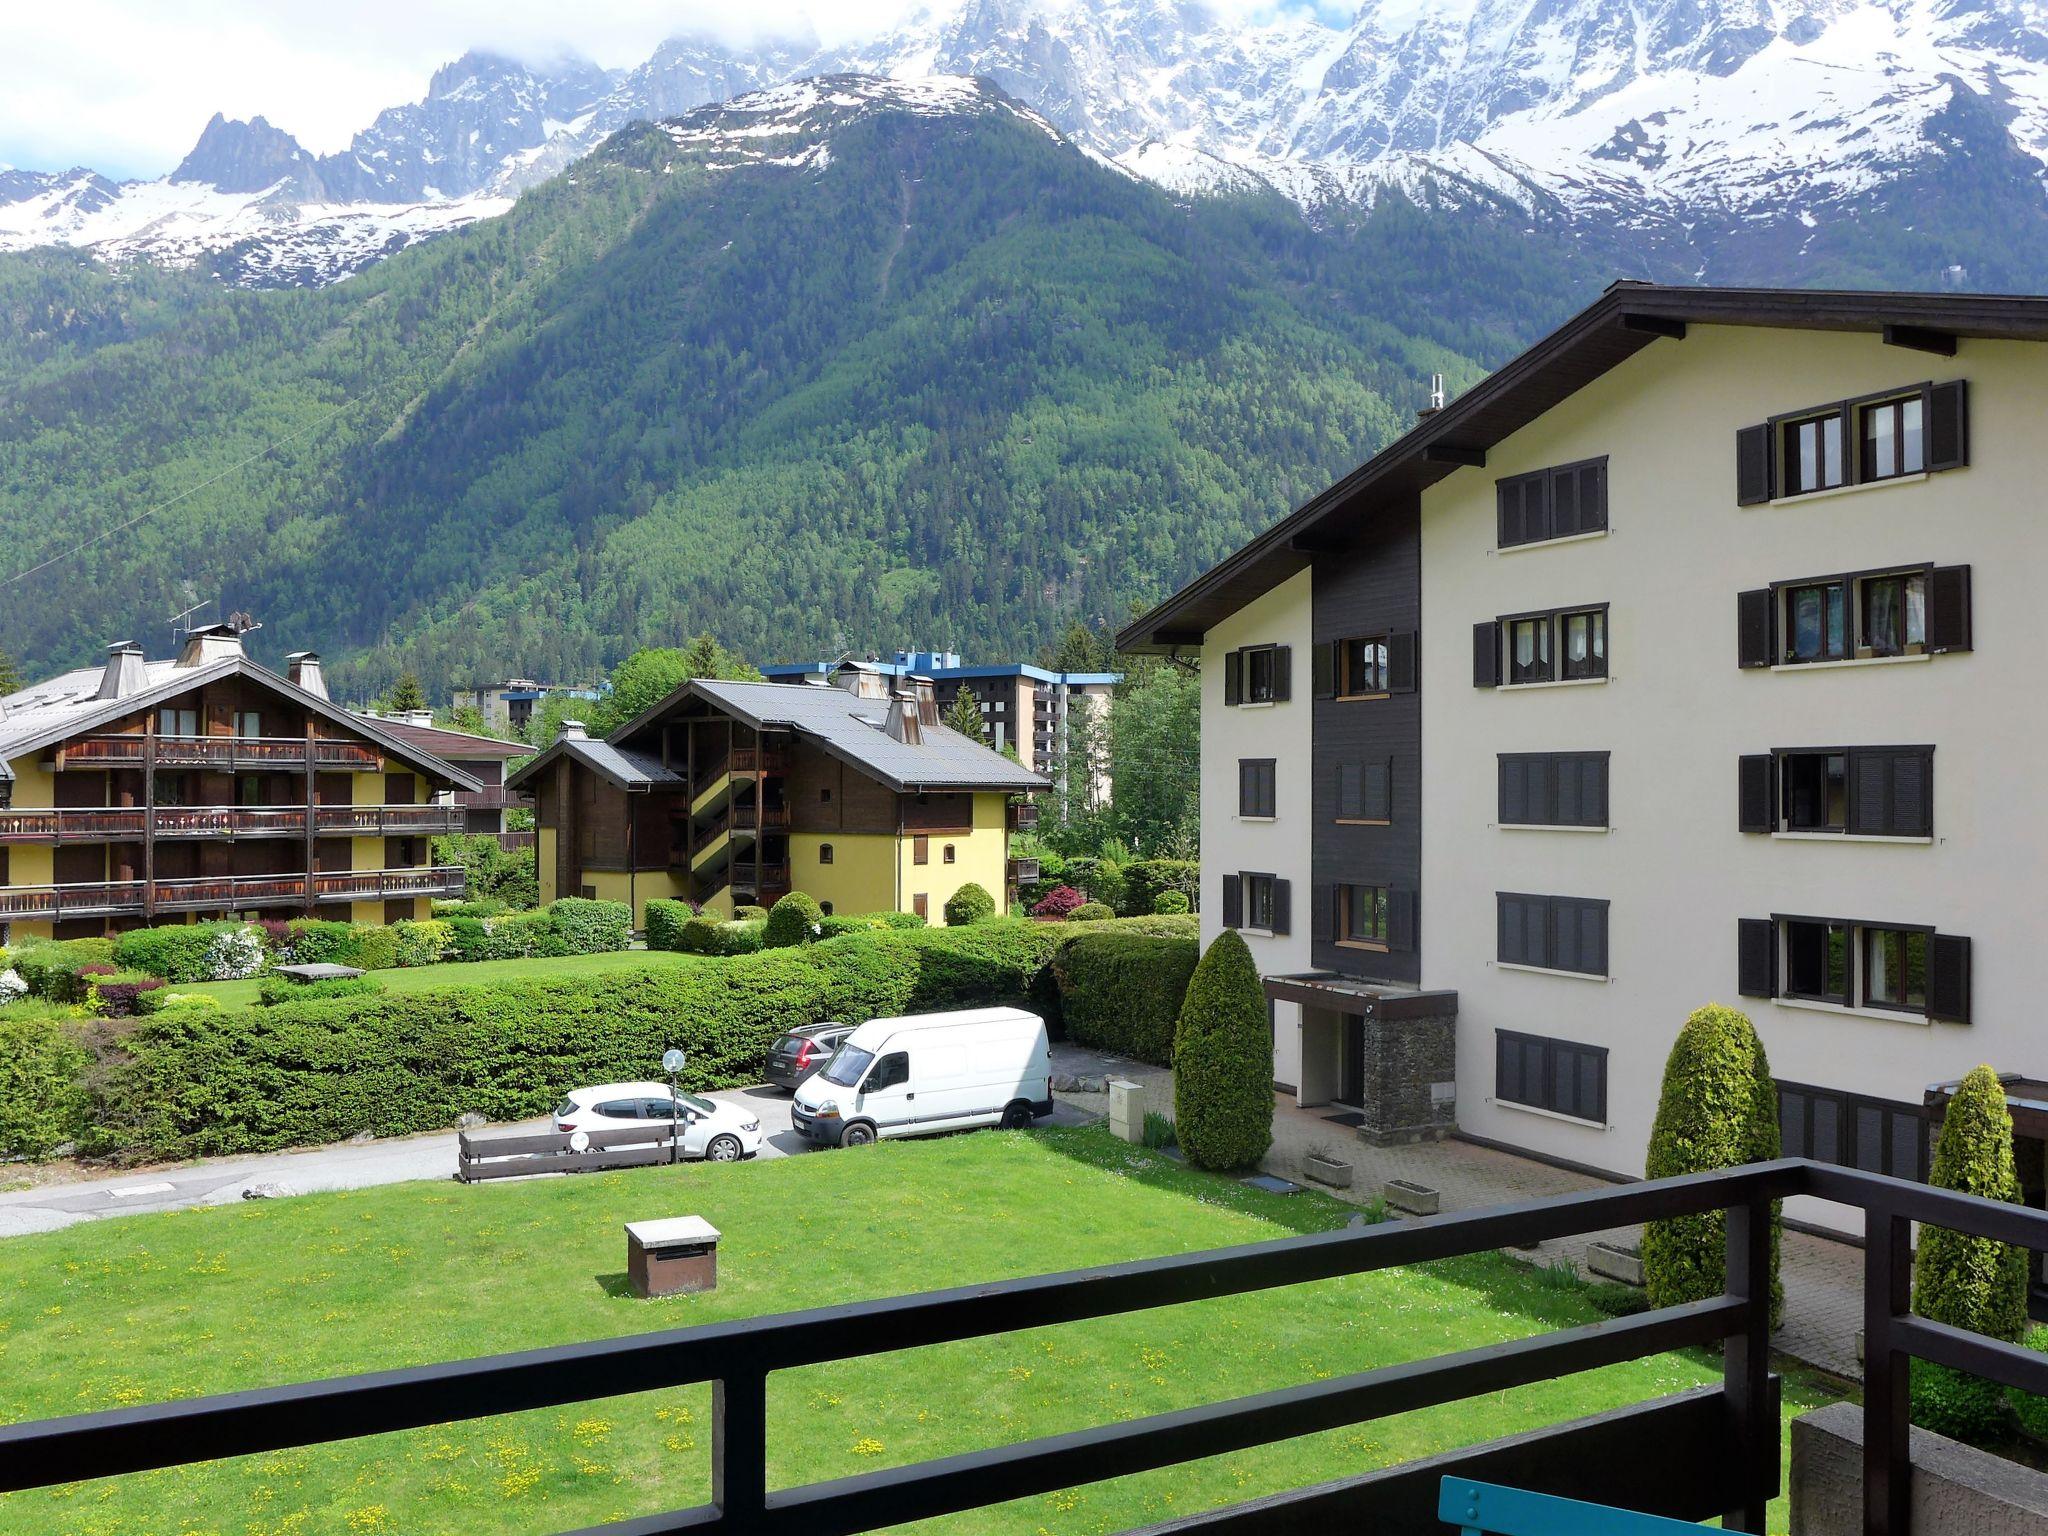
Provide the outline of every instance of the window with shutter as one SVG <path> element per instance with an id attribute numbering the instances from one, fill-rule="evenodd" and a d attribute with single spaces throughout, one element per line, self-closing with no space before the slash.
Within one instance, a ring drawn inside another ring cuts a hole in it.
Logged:
<path id="1" fill-rule="evenodd" d="M 1608 969 L 1607 925 L 1609 904 L 1604 900 L 1497 892 L 1497 963 L 1604 977 Z"/>
<path id="2" fill-rule="evenodd" d="M 1850 750 L 1850 794 L 1849 823 L 1857 834 L 1871 836 L 1923 837 L 1931 835 L 1931 747 L 1892 748 L 1875 747 Z"/>
<path id="3" fill-rule="evenodd" d="M 1276 646 L 1272 653 L 1272 683 L 1270 696 L 1273 702 L 1285 702 L 1291 698 L 1291 646 Z"/>
<path id="4" fill-rule="evenodd" d="M 1971 942 L 1967 937 L 1937 933 L 1931 936 L 1929 949 L 1928 1014 L 1934 1019 L 1959 1023 L 1971 1023 Z"/>
<path id="5" fill-rule="evenodd" d="M 1738 993 L 1744 996 L 1769 998 L 1776 994 L 1777 930 L 1775 922 L 1768 919 L 1745 919 L 1738 921 Z"/>
<path id="6" fill-rule="evenodd" d="M 1389 949 L 1398 952 L 1412 952 L 1416 947 L 1416 895 L 1413 891 L 1396 887 L 1387 890 L 1387 925 Z"/>
<path id="7" fill-rule="evenodd" d="M 1336 695 L 1336 661 L 1337 653 L 1343 642 L 1327 642 L 1316 645 L 1313 649 L 1314 695 L 1317 699 L 1329 699 Z"/>
<path id="8" fill-rule="evenodd" d="M 1506 548 L 1605 530 L 1607 523 L 1606 490 L 1607 459 L 1600 458 L 1501 479 L 1497 484 L 1497 539 L 1499 547 Z"/>
<path id="9" fill-rule="evenodd" d="M 1943 471 L 1967 466 L 1969 456 L 1967 381 L 1957 380 L 1930 386 L 1927 399 L 1927 467 L 1929 471 Z"/>
<path id="10" fill-rule="evenodd" d="M 1737 442 L 1737 505 L 1753 505 L 1768 502 L 1774 495 L 1774 461 L 1772 429 L 1768 423 L 1740 429 Z"/>
<path id="11" fill-rule="evenodd" d="M 1277 936 L 1285 936 L 1291 932 L 1291 880 L 1273 878 L 1270 882 L 1271 889 L 1268 927 L 1270 932 Z"/>
<path id="12" fill-rule="evenodd" d="M 1360 800 L 1361 819 L 1374 822 L 1391 822 L 1392 759 L 1368 761 L 1360 766 L 1361 782 Z"/>
<path id="13" fill-rule="evenodd" d="M 1780 1083 L 1778 1111 L 1782 1156 L 1807 1158 L 1887 1176 L 1925 1182 L 1930 1121 L 1922 1105 L 1881 1100 L 1818 1086 Z"/>
<path id="14" fill-rule="evenodd" d="M 1500 680 L 1500 623 L 1496 619 L 1475 623 L 1473 631 L 1473 681 L 1475 687 L 1486 688 L 1498 687 Z"/>
<path id="15" fill-rule="evenodd" d="M 1358 821 L 1364 819 L 1363 781 L 1363 765 L 1355 761 L 1337 764 L 1336 813 L 1339 821 Z"/>
<path id="16" fill-rule="evenodd" d="M 1602 752 L 1500 754 L 1498 758 L 1498 820 L 1504 826 L 1607 827 L 1608 823 L 1608 786 L 1609 754 Z"/>
<path id="17" fill-rule="evenodd" d="M 1930 653 L 1972 650 L 1971 568 L 1967 565 L 1934 568 L 1929 572 L 1926 623 L 1926 646 Z"/>
<path id="18" fill-rule="evenodd" d="M 1223 658 L 1223 678 L 1224 702 L 1226 706 L 1238 706 L 1242 701 L 1242 651 L 1230 651 Z"/>
<path id="19" fill-rule="evenodd" d="M 1778 416 L 1765 426 L 1742 429 L 1737 436 L 1737 501 L 1745 505 L 1826 490 L 1960 468 L 1968 463 L 1967 382 L 1957 380 L 1936 384 L 1923 383 L 1808 408 Z"/>
<path id="20" fill-rule="evenodd" d="M 1766 588 L 1738 593 L 1738 665 L 1743 668 L 1765 668 L 1773 665 L 1776 594 L 1772 589 Z"/>
<path id="21" fill-rule="evenodd" d="M 1232 871 L 1222 877 L 1221 922 L 1224 927 L 1234 929 L 1243 927 L 1243 876 Z"/>
<path id="22" fill-rule="evenodd" d="M 1767 833 L 1777 829 L 1776 797 L 1776 759 L 1774 754 L 1743 755 L 1739 760 L 1739 829 L 1745 833 Z"/>
<path id="23" fill-rule="evenodd" d="M 1396 631 L 1387 637 L 1387 690 L 1393 693 L 1413 693 L 1417 686 L 1417 637 L 1414 631 Z"/>
<path id="24" fill-rule="evenodd" d="M 1249 818 L 1269 819 L 1276 816 L 1276 761 L 1269 759 L 1256 760 L 1248 759 L 1239 761 L 1239 816 Z"/>
<path id="25" fill-rule="evenodd" d="M 1495 1098 L 1504 1103 L 1523 1105 L 1598 1124 L 1606 1123 L 1608 1050 L 1571 1041 L 1497 1030 Z"/>

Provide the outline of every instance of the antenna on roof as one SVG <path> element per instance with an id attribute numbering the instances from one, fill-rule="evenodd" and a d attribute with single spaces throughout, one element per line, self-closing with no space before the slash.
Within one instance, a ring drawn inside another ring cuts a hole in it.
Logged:
<path id="1" fill-rule="evenodd" d="M 172 616 L 169 621 L 172 631 L 172 640 L 174 648 L 186 638 L 197 625 L 192 622 L 196 617 L 214 605 L 214 598 L 193 602 L 191 606 Z M 194 595 L 191 586 L 188 582 L 185 586 L 184 594 L 189 600 Z"/>
<path id="2" fill-rule="evenodd" d="M 1446 403 L 1444 376 L 1440 373 L 1433 373 L 1430 380 L 1428 404 L 1417 412 L 1418 420 L 1425 420 L 1441 411 Z"/>

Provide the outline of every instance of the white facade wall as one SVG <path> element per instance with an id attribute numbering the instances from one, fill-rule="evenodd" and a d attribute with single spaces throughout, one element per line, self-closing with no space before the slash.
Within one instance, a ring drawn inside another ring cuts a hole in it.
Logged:
<path id="1" fill-rule="evenodd" d="M 1756 1020 L 1777 1078 L 1907 1102 L 1977 1064 L 2048 1076 L 2048 1036 L 2037 1025 L 2048 965 L 2037 916 L 2048 866 L 2048 805 L 2038 768 L 2048 744 L 2036 618 L 2047 594 L 2048 348 L 1966 339 L 1952 360 L 1883 345 L 1875 335 L 1693 326 L 1686 340 L 1659 340 L 1424 494 L 1422 528 L 1425 797 L 1421 923 L 1423 984 L 1459 992 L 1459 1125 L 1476 1135 L 1619 1173 L 1640 1174 L 1667 1049 L 1689 1010 L 1712 1000 L 1740 1006 Z M 1972 565 L 1975 650 L 1926 659 L 1761 671 L 1737 668 L 1736 594 L 1783 580 L 1923 562 Z M 1972 938 L 1973 1023 L 1960 1025 L 1737 996 L 1737 920 L 1779 912 L 1928 925 Z M 1779 412 L 1950 377 L 1970 381 L 1970 465 L 1965 469 L 1746 508 L 1735 505 L 1735 432 Z M 1738 831 L 1738 756 L 1781 747 L 1935 744 L 1932 842 L 1803 840 Z M 1470 626 L 1501 614 L 1609 602 L 1609 681 L 1522 690 L 1473 687 Z M 1611 901 L 1608 980 L 1503 971 L 1495 964 L 1497 890 L 1596 897 Z M 1495 827 L 1497 752 L 1609 750 L 1611 831 L 1505 831 Z M 1494 1030 L 1503 1028 L 1609 1047 L 1608 1124 L 1594 1127 L 1495 1102 Z M 1496 550 L 1496 479 L 1605 454 L 1609 462 L 1609 532 L 1582 540 Z M 1228 827 L 1220 779 L 1212 801 L 1205 775 L 1204 826 Z M 1204 660 L 1242 641 L 1216 633 Z"/>
<path id="2" fill-rule="evenodd" d="M 1309 669 L 1312 634 L 1311 575 L 1305 570 L 1208 631 L 1202 648 L 1201 759 L 1201 938 L 1205 947 L 1221 930 L 1223 880 L 1242 871 L 1268 872 L 1291 882 L 1291 931 L 1283 935 L 1240 929 L 1263 975 L 1298 973 L 1310 969 L 1309 902 L 1311 865 L 1312 683 Z M 1242 646 L 1282 644 L 1292 648 L 1291 698 L 1272 704 L 1226 706 L 1223 701 L 1224 655 Z M 1248 757 L 1276 760 L 1275 818 L 1253 822 L 1238 817 L 1238 762 Z M 1275 1082 L 1300 1084 L 1299 1005 L 1275 1003 Z"/>

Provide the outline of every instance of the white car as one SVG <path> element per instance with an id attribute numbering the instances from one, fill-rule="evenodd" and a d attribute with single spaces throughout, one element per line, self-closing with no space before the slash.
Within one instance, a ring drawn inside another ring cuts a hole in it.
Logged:
<path id="1" fill-rule="evenodd" d="M 756 1155 L 762 1143 L 759 1120 L 740 1107 L 683 1092 L 673 1099 L 666 1084 L 642 1081 L 600 1085 L 571 1091 L 554 1112 L 554 1127 L 559 1134 L 645 1128 L 651 1141 L 666 1144 L 671 1123 L 679 1129 L 683 1157 L 732 1163 Z"/>

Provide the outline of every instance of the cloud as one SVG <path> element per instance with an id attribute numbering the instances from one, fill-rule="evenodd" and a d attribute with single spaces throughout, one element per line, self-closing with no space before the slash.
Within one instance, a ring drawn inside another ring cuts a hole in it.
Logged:
<path id="1" fill-rule="evenodd" d="M 144 0 L 32 0 L 9 8 L 0 65 L 0 161 L 38 170 L 85 164 L 115 176 L 155 176 L 178 163 L 215 110 L 241 119 L 261 114 L 318 154 L 340 149 L 385 106 L 422 98 L 434 68 L 473 47 L 535 60 L 577 53 L 610 67 L 637 64 L 666 36 L 698 29 L 732 37 L 738 26 L 756 34 L 801 31 L 807 23 L 828 41 L 883 29 L 901 12 L 903 0 L 750 0 L 740 24 L 732 7 L 707 0 L 489 0 L 355 0 L 344 6 L 271 0 L 187 0 L 175 6 Z"/>

